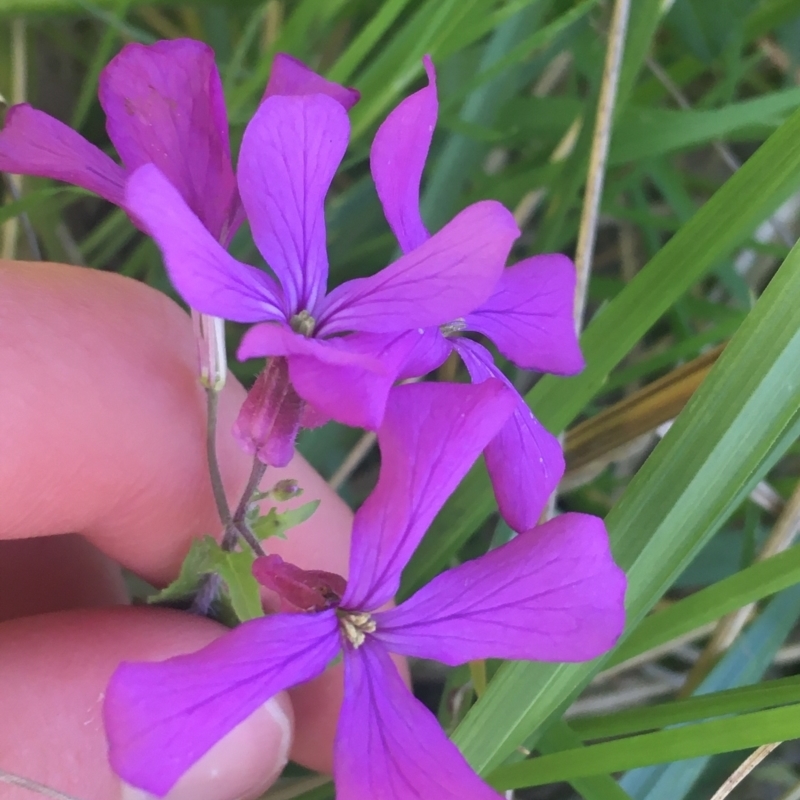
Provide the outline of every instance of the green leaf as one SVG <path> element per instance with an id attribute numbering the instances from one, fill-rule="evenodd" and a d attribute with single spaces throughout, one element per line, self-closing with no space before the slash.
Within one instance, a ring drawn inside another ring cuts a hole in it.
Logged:
<path id="1" fill-rule="evenodd" d="M 264 616 L 261 602 L 259 585 L 252 573 L 252 567 L 254 559 L 253 553 L 249 551 L 238 551 L 232 552 L 224 551 L 212 538 L 213 546 L 209 546 L 208 566 L 219 574 L 226 584 L 233 609 L 242 622 Z"/>
<path id="2" fill-rule="evenodd" d="M 261 540 L 273 537 L 285 538 L 285 532 L 291 528 L 297 526 L 311 517 L 319 505 L 319 499 L 304 504 L 294 509 L 279 513 L 275 507 L 271 508 L 267 514 L 258 517 L 250 523 L 253 533 Z"/>
<path id="3" fill-rule="evenodd" d="M 764 0 L 755 7 L 745 24 L 745 35 L 749 42 L 768 33 L 774 28 L 794 20 L 800 12 L 800 2 L 796 0 Z"/>
<path id="4" fill-rule="evenodd" d="M 800 705 L 794 705 L 642 735 L 555 753 L 504 767 L 493 772 L 488 779 L 489 783 L 500 791 L 572 780 L 603 773 L 621 771 L 652 764 L 669 762 L 756 747 L 768 743 L 800 737 Z"/>
<path id="5" fill-rule="evenodd" d="M 519 69 L 506 67 L 500 74 L 493 74 L 492 69 L 504 60 L 504 56 L 517 45 L 527 32 L 538 28 L 544 9 L 537 3 L 501 25 L 492 35 L 483 50 L 479 65 L 479 75 L 492 72 L 493 77 L 471 92 L 464 102 L 458 117 L 461 123 L 491 125 L 503 103 L 509 99 L 516 89 L 519 81 Z M 421 203 L 423 217 L 433 229 L 441 228 L 458 208 L 459 195 L 488 149 L 488 145 L 462 133 L 453 133 L 449 137 L 429 176 Z"/>
<path id="6" fill-rule="evenodd" d="M 626 38 L 617 96 L 617 111 L 622 110 L 626 107 L 640 71 L 653 48 L 652 43 L 665 7 L 663 0 L 639 0 L 632 4 Z"/>
<path id="7" fill-rule="evenodd" d="M 35 208 L 40 204 L 44 203 L 53 198 L 67 196 L 67 201 L 70 195 L 90 196 L 87 191 L 73 187 L 61 186 L 49 189 L 43 189 L 28 193 L 19 200 L 8 202 L 0 206 L 0 223 L 3 223 Z"/>
<path id="8" fill-rule="evenodd" d="M 210 571 L 209 565 L 212 549 L 218 547 L 216 542 L 210 535 L 199 539 L 194 539 L 188 552 L 182 563 L 178 577 L 166 587 L 156 594 L 148 597 L 148 603 L 160 603 L 188 598 L 196 593 L 202 576 Z"/>
<path id="9" fill-rule="evenodd" d="M 411 0 L 388 0 L 383 3 L 367 25 L 363 28 L 350 44 L 327 75 L 328 79 L 340 83 L 346 83 L 361 63 L 406 7 Z"/>
<path id="10" fill-rule="evenodd" d="M 710 110 L 674 110 L 662 108 L 631 108 L 621 118 L 616 129 L 609 157 L 609 165 L 614 166 L 653 157 L 704 144 L 720 138 L 745 137 L 749 134 L 759 138 L 765 128 L 774 128 L 783 122 L 787 115 L 800 105 L 800 88 L 790 88 L 748 100 L 730 104 L 722 108 Z"/>
<path id="11" fill-rule="evenodd" d="M 735 610 L 800 582 L 800 545 L 795 545 L 784 552 L 749 567 L 683 599 L 673 605 L 646 618 L 615 652 L 610 664 L 620 663 L 633 656 L 667 642 Z"/>
<path id="12" fill-rule="evenodd" d="M 800 702 L 800 677 L 792 676 L 749 686 L 721 691 L 653 706 L 633 708 L 607 715 L 579 718 L 570 721 L 570 726 L 576 735 L 583 740 L 607 738 L 660 729 L 665 727 L 734 714 L 739 714 Z"/>
<path id="13" fill-rule="evenodd" d="M 447 103 L 449 107 L 453 100 L 479 87 L 488 81 L 501 76 L 505 72 L 531 59 L 532 54 L 550 44 L 564 31 L 587 14 L 600 0 L 583 0 L 575 6 L 540 29 L 536 30 L 514 46 L 506 49 L 500 58 L 487 66 L 482 65 L 481 71 L 460 88 L 459 92 L 448 96 Z M 517 36 L 526 30 L 526 25 L 520 24 L 522 20 L 513 20 L 510 28 Z M 502 132 L 502 139 L 508 138 L 508 128 Z M 503 82 L 508 83 L 507 75 L 499 85 Z M 486 124 L 484 119 L 480 118 L 482 123 Z"/>
<path id="14" fill-rule="evenodd" d="M 119 38 L 119 32 L 115 26 L 108 26 L 92 57 L 87 74 L 82 83 L 81 90 L 71 117 L 70 126 L 76 130 L 80 130 L 97 95 L 99 78 L 101 72 L 110 58 Z M 120 0 L 115 16 L 123 25 L 131 0 Z"/>
<path id="15" fill-rule="evenodd" d="M 630 796 L 609 774 L 599 775 L 576 778 L 570 782 L 574 789 L 586 800 L 631 800 Z M 548 730 L 546 735 L 539 744 L 538 749 L 542 755 L 568 750 L 580 749 L 584 747 L 582 741 L 569 725 L 562 721 L 558 721 Z"/>
<path id="16" fill-rule="evenodd" d="M 464 26 L 463 21 L 471 17 L 478 19 L 494 4 L 486 0 L 429 0 L 418 7 L 416 12 L 395 34 L 376 58 L 358 78 L 357 85 L 362 93 L 362 100 L 352 111 L 352 138 L 356 139 L 367 131 L 389 108 L 423 71 L 421 57 L 428 52 L 435 59 L 440 48 L 447 42 L 449 37 L 469 28 Z M 459 46 L 463 47 L 472 42 L 460 40 Z"/>
<path id="17" fill-rule="evenodd" d="M 627 609 L 629 630 L 635 626 L 742 500 L 751 485 L 759 478 L 769 456 L 790 424 L 795 422 L 800 399 L 800 319 L 796 310 L 800 305 L 800 246 L 794 248 L 713 369 L 606 519 L 616 560 L 628 575 Z M 472 765 L 483 772 L 492 768 L 569 703 L 603 662 L 563 665 L 518 662 L 505 664 L 456 731 L 454 738 Z"/>
<path id="18" fill-rule="evenodd" d="M 694 692 L 695 696 L 718 691 L 722 689 L 756 683 L 761 680 L 772 663 L 775 655 L 793 628 L 800 612 L 800 584 L 786 590 L 771 601 L 767 608 L 731 646 Z M 648 800 L 681 800 L 688 796 L 708 765 L 711 756 L 701 755 L 681 763 L 646 767 L 631 771 L 621 779 L 621 784 L 635 795 L 641 798 L 642 790 L 646 790 Z"/>
<path id="19" fill-rule="evenodd" d="M 148 603 L 159 603 L 187 598 L 195 594 L 203 576 L 212 573 L 218 573 L 225 583 L 234 612 L 241 621 L 263 616 L 259 586 L 252 573 L 253 554 L 250 550 L 232 552 L 224 551 L 213 537 L 207 535 L 202 538 L 193 540 L 191 547 L 182 564 L 178 578 L 159 593 L 148 598 Z"/>
<path id="20" fill-rule="evenodd" d="M 603 386 L 603 393 L 611 392 L 626 386 L 632 382 L 677 363 L 683 359 L 697 356 L 709 344 L 717 344 L 731 335 L 736 331 L 745 315 L 737 312 L 716 325 L 694 336 L 688 337 L 674 346 L 645 359 L 625 369 L 618 370 Z"/>

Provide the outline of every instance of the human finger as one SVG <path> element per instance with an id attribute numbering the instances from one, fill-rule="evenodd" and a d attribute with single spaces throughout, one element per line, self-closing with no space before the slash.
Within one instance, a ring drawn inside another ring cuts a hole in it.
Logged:
<path id="1" fill-rule="evenodd" d="M 126 659 L 157 660 L 198 649 L 224 633 L 225 628 L 206 619 L 163 609 L 119 607 L 115 608 L 60 612 L 23 618 L 0 624 L 0 704 L 4 719 L 13 719 L 13 725 L 0 724 L 0 770 L 27 778 L 83 800 L 147 800 L 147 795 L 123 785 L 108 764 L 102 718 L 102 704 L 106 682 L 119 662 Z M 292 734 L 292 708 L 284 695 L 276 696 L 233 730 L 187 772 L 168 796 L 168 800 L 233 800 L 258 797 L 278 777 L 287 760 Z M 3 787 L 0 794 L 5 800 L 27 800 L 31 795 L 26 789 Z"/>

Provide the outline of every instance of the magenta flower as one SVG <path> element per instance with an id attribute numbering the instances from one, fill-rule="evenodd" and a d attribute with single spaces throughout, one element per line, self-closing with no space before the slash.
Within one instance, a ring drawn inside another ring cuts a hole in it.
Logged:
<path id="1" fill-rule="evenodd" d="M 197 759 L 275 693 L 317 676 L 341 653 L 345 664 L 345 692 L 336 738 L 334 776 L 338 800 L 498 800 L 498 795 L 477 777 L 430 713 L 409 692 L 390 659 L 389 652 L 438 660 L 450 665 L 486 658 L 579 661 L 594 658 L 612 646 L 623 628 L 625 576 L 613 562 L 602 520 L 582 514 L 566 514 L 523 534 L 486 555 L 441 574 L 399 607 L 381 611 L 398 589 L 401 572 L 434 516 L 484 447 L 504 424 L 517 400 L 502 382 L 490 379 L 476 385 L 403 385 L 392 391 L 378 436 L 383 461 L 377 487 L 355 516 L 348 581 L 317 572 L 305 574 L 272 559 L 254 569 L 295 608 L 313 609 L 308 613 L 281 613 L 245 623 L 200 651 L 158 663 L 122 663 L 112 677 L 106 692 L 104 713 L 111 765 L 124 781 L 162 797 Z"/>
<path id="2" fill-rule="evenodd" d="M 231 161 L 228 126 L 221 81 L 210 46 L 190 39 L 180 39 L 147 45 L 127 44 L 100 74 L 99 100 L 107 116 L 107 132 L 122 161 L 122 166 L 62 122 L 24 103 L 10 108 L 0 139 L 0 171 L 53 178 L 86 188 L 125 210 L 140 224 L 127 206 L 124 193 L 127 176 L 144 164 L 154 163 L 169 180 L 215 239 L 228 243 L 243 217 Z M 275 59 L 265 97 L 277 94 L 327 93 L 349 109 L 358 99 L 358 93 L 327 81 L 291 57 L 279 54 Z"/>
<path id="3" fill-rule="evenodd" d="M 349 142 L 349 120 L 342 105 L 322 93 L 302 96 L 271 96 L 263 102 L 244 132 L 237 169 L 238 187 L 256 245 L 275 276 L 235 260 L 216 242 L 167 178 L 153 164 L 139 168 L 127 183 L 126 202 L 160 246 L 172 282 L 189 305 L 203 313 L 242 323 L 260 323 L 246 332 L 238 357 L 286 357 L 292 389 L 322 418 L 333 418 L 350 426 L 374 429 L 380 424 L 388 393 L 402 362 L 424 336 L 424 329 L 470 313 L 487 300 L 497 283 L 518 230 L 511 214 L 500 204 L 489 200 L 471 205 L 427 241 L 373 276 L 352 280 L 326 293 L 328 266 L 323 202 Z M 292 429 L 276 403 L 268 402 L 262 416 L 277 423 L 262 424 L 255 406 L 245 420 L 248 430 Z M 275 451 L 291 453 L 291 447 L 277 447 L 260 434 L 249 443 L 263 461 L 275 464 Z"/>
<path id="4" fill-rule="evenodd" d="M 402 371 L 401 377 L 418 377 L 438 367 L 454 349 L 461 357 L 474 383 L 492 376 L 506 381 L 487 349 L 472 340 L 452 336 L 462 331 L 480 333 L 492 340 L 502 354 L 522 369 L 568 375 L 579 372 L 584 365 L 574 328 L 573 313 L 575 277 L 573 264 L 563 255 L 534 256 L 504 270 L 489 299 L 466 315 L 454 315 L 444 326 L 430 329 Z M 371 171 L 386 217 L 404 253 L 412 253 L 430 239 L 420 214 L 419 198 L 420 182 L 439 111 L 433 64 L 426 57 L 425 64 L 430 84 L 403 101 L 387 118 L 375 136 L 371 153 Z M 513 530 L 522 531 L 534 527 L 547 500 L 564 473 L 564 456 L 558 442 L 533 416 L 521 396 L 512 417 L 487 446 L 484 454 L 501 514 Z"/>

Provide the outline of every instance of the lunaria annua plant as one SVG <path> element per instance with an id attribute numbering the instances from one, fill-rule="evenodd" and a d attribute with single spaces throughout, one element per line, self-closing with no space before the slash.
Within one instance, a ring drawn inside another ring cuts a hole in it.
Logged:
<path id="1" fill-rule="evenodd" d="M 401 102 L 380 126 L 371 149 L 371 171 L 380 200 L 403 255 L 373 276 L 347 281 L 329 292 L 324 201 L 349 142 L 348 112 L 359 93 L 327 81 L 288 56 L 278 55 L 263 99 L 246 129 L 234 175 L 221 83 L 210 48 L 198 42 L 180 40 L 125 47 L 100 76 L 100 98 L 122 167 L 62 123 L 25 105 L 12 108 L 0 137 L 0 170 L 52 177 L 83 186 L 121 207 L 161 247 L 168 273 L 186 303 L 202 314 L 255 325 L 243 336 L 239 358 L 270 358 L 240 411 L 234 433 L 259 464 L 281 466 L 290 462 L 298 429 L 331 420 L 377 431 L 382 460 L 377 487 L 355 515 L 348 577 L 301 569 L 269 554 L 252 561 L 253 576 L 281 599 L 282 612 L 245 622 L 200 651 L 156 663 L 121 663 L 109 683 L 104 709 L 111 764 L 124 781 L 161 797 L 212 746 L 276 693 L 316 676 L 342 656 L 346 685 L 335 745 L 335 779 L 339 800 L 475 799 L 498 797 L 471 769 L 430 713 L 411 694 L 389 654 L 435 659 L 451 666 L 486 658 L 573 661 L 589 660 L 611 648 L 623 629 L 625 577 L 613 562 L 603 521 L 585 514 L 566 514 L 537 527 L 535 521 L 565 468 L 559 442 L 538 423 L 484 346 L 460 333 L 481 334 L 519 367 L 570 375 L 583 367 L 572 320 L 573 266 L 563 255 L 538 256 L 504 267 L 519 231 L 510 212 L 494 200 L 474 203 L 431 236 L 420 217 L 419 188 L 438 113 L 434 67 L 426 57 L 428 85 Z M 503 546 L 440 575 L 397 608 L 390 608 L 404 568 L 439 509 L 483 451 L 502 515 L 519 534 Z M 423 377 L 454 352 L 460 355 L 474 384 L 396 385 L 404 379 Z M 225 249 L 245 217 L 271 274 L 233 259 Z M 238 548 L 237 527 L 227 524 L 223 550 Z M 204 580 L 206 600 L 216 595 L 220 581 Z M 247 512 L 256 486 L 252 485 L 239 505 Z M 262 548 L 250 530 L 244 538 L 257 554 Z"/>

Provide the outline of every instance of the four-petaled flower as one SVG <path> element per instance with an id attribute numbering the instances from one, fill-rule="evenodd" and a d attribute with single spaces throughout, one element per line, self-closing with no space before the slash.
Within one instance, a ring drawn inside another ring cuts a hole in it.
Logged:
<path id="1" fill-rule="evenodd" d="M 86 188 L 122 208 L 142 226 L 125 201 L 125 184 L 131 173 L 144 164 L 156 164 L 215 239 L 227 244 L 244 219 L 232 166 L 227 119 L 221 81 L 210 46 L 192 39 L 179 39 L 147 45 L 128 43 L 100 74 L 99 99 L 107 118 L 107 132 L 124 164 L 120 165 L 62 122 L 26 104 L 14 105 L 8 112 L 4 129 L 0 133 L 0 171 L 53 178 Z M 358 92 L 327 81 L 290 56 L 277 54 L 263 98 L 278 94 L 327 94 L 349 109 L 359 98 Z"/>
<path id="2" fill-rule="evenodd" d="M 523 369 L 567 375 L 578 373 L 584 366 L 574 327 L 573 310 L 575 283 L 574 267 L 567 257 L 558 254 L 534 256 L 503 270 L 491 296 L 471 313 L 452 317 L 446 325 L 427 330 L 422 341 L 401 370 L 400 377 L 418 377 L 438 367 L 453 350 L 461 357 L 474 383 L 491 377 L 506 380 L 489 351 L 477 342 L 454 335 L 462 331 L 480 333 L 492 340 L 502 354 Z M 420 182 L 439 110 L 433 64 L 424 59 L 430 84 L 404 100 L 388 117 L 374 139 L 371 154 L 371 171 L 386 217 L 404 253 L 412 253 L 428 241 L 429 235 L 421 217 L 419 199 Z M 558 441 L 534 417 L 521 396 L 512 417 L 487 446 L 484 454 L 501 514 L 513 530 L 522 531 L 535 525 L 547 500 L 564 473 L 564 458 Z"/>
<path id="3" fill-rule="evenodd" d="M 113 675 L 106 693 L 104 712 L 111 764 L 124 781 L 162 797 L 197 759 L 275 693 L 319 675 L 341 652 L 344 658 L 345 690 L 335 743 L 334 776 L 338 800 L 498 800 L 498 795 L 477 777 L 427 709 L 409 693 L 388 653 L 434 659 L 452 665 L 487 657 L 575 662 L 596 657 L 612 646 L 623 628 L 625 576 L 613 562 L 602 520 L 583 514 L 566 514 L 520 535 L 496 550 L 441 574 L 399 607 L 381 611 L 398 590 L 401 572 L 432 519 L 484 447 L 506 421 L 516 402 L 515 394 L 495 378 L 476 385 L 409 384 L 393 390 L 379 434 L 382 462 L 377 488 L 355 515 L 348 582 L 326 579 L 325 572 L 304 576 L 269 562 L 264 565 L 272 589 L 284 587 L 290 607 L 312 609 L 311 613 L 280 613 L 244 623 L 200 651 L 156 663 L 122 663 Z"/>
<path id="4" fill-rule="evenodd" d="M 87 188 L 124 209 L 137 225 L 147 232 L 146 213 L 138 216 L 125 197 L 125 186 L 130 175 L 143 165 L 154 164 L 213 238 L 226 247 L 245 218 L 232 165 L 222 85 L 211 48 L 197 40 L 181 39 L 149 45 L 127 44 L 102 72 L 99 83 L 99 100 L 106 113 L 108 134 L 123 162 L 122 167 L 63 123 L 23 103 L 10 109 L 0 140 L 0 170 L 60 179 Z M 247 450 L 255 437 L 263 439 L 265 460 L 277 466 L 289 461 L 300 420 L 311 426 L 324 420 L 304 405 L 284 379 L 284 366 L 276 363 L 270 373 L 261 378 L 243 407 L 236 429 Z M 326 80 L 289 55 L 277 54 L 262 101 L 273 96 L 326 95 L 347 111 L 359 100 L 359 92 Z M 210 369 L 210 357 L 203 346 L 200 351 L 200 373 Z M 213 339 L 222 340 L 222 327 L 215 318 Z M 200 374 L 203 379 L 213 379 L 212 374 Z"/>
<path id="5" fill-rule="evenodd" d="M 292 388 L 322 417 L 333 418 L 351 426 L 374 429 L 380 424 L 387 396 L 401 364 L 424 336 L 424 330 L 470 313 L 485 302 L 496 286 L 512 244 L 519 232 L 511 214 L 497 201 L 481 201 L 467 208 L 424 243 L 373 276 L 351 280 L 326 293 L 328 267 L 323 200 L 348 145 L 349 121 L 344 108 L 324 93 L 299 96 L 271 96 L 263 102 L 244 132 L 237 169 L 238 190 L 257 246 L 275 277 L 234 259 L 210 236 L 194 213 L 155 165 L 142 166 L 128 181 L 125 201 L 159 244 L 172 282 L 190 306 L 204 313 L 243 323 L 258 323 L 246 333 L 239 351 L 239 358 L 263 356 L 286 358 Z M 265 442 L 273 453 L 261 459 L 277 466 L 274 443 Z M 291 454 L 291 440 L 282 450 L 286 460 Z"/>
<path id="6" fill-rule="evenodd" d="M 121 166 L 66 125 L 24 104 L 11 109 L 0 137 L 0 170 L 55 178 L 87 188 L 124 209 L 161 246 L 170 277 L 190 306 L 203 313 L 254 325 L 243 340 L 239 357 L 274 357 L 242 414 L 265 427 L 263 442 L 269 463 L 287 462 L 302 414 L 379 430 L 382 464 L 377 488 L 355 516 L 348 580 L 321 571 L 305 572 L 270 556 L 255 562 L 254 571 L 290 611 L 247 622 L 202 650 L 160 663 L 122 663 L 109 684 L 104 709 L 112 765 L 126 782 L 163 796 L 192 763 L 275 693 L 316 676 L 341 653 L 344 657 L 346 690 L 336 741 L 335 779 L 340 800 L 486 799 L 498 796 L 476 776 L 427 710 L 410 695 L 388 653 L 431 658 L 453 665 L 487 657 L 568 661 L 591 659 L 611 647 L 623 628 L 625 578 L 612 559 L 601 520 L 571 513 L 533 529 L 536 518 L 564 468 L 559 443 L 535 420 L 481 344 L 453 335 L 468 330 L 490 337 L 502 354 L 523 368 L 571 375 L 583 366 L 572 326 L 573 266 L 562 256 L 540 256 L 503 268 L 518 229 L 508 211 L 490 200 L 471 205 L 431 237 L 419 211 L 419 186 L 438 110 L 433 66 L 425 59 L 430 84 L 401 103 L 380 126 L 371 151 L 372 178 L 404 256 L 373 277 L 349 281 L 326 295 L 327 262 L 323 208 L 325 196 L 348 143 L 348 111 L 359 94 L 320 77 L 289 56 L 277 55 L 262 104 L 245 131 L 236 177 L 233 170 L 221 82 L 210 47 L 190 39 L 124 47 L 100 75 L 100 100 Z M 513 529 L 526 531 L 495 551 L 442 574 L 398 608 L 382 610 L 395 594 L 404 567 L 434 516 L 482 450 L 502 513 Z M 442 363 L 451 351 L 459 352 L 476 386 L 392 386 L 398 378 L 421 376 Z M 237 261 L 224 250 L 246 213 L 257 245 L 275 277 Z"/>

